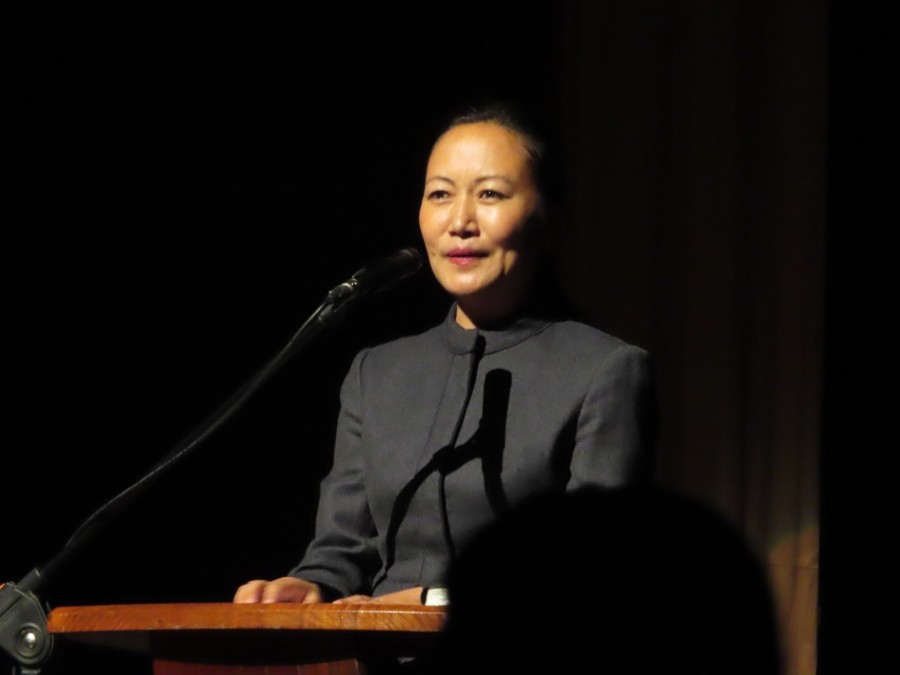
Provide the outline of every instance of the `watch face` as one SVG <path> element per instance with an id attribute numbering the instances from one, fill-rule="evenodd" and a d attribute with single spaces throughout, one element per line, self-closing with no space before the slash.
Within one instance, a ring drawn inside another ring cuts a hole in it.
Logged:
<path id="1" fill-rule="evenodd" d="M 445 606 L 449 604 L 449 598 L 447 589 L 443 587 L 429 587 L 425 589 L 424 596 L 424 600 L 423 604 L 430 606 Z"/>

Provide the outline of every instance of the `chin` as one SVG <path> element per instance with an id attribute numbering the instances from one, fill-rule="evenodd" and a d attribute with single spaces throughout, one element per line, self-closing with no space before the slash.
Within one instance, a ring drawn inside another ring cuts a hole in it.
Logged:
<path id="1" fill-rule="evenodd" d="M 444 286 L 448 293 L 458 300 L 465 301 L 477 301 L 480 297 L 489 295 L 490 287 L 486 286 L 476 286 L 469 284 L 448 284 Z"/>
<path id="2" fill-rule="evenodd" d="M 483 282 L 481 279 L 463 278 L 458 273 L 438 276 L 438 280 L 442 287 L 450 294 L 458 298 L 470 297 L 476 295 L 485 291 L 490 285 Z"/>

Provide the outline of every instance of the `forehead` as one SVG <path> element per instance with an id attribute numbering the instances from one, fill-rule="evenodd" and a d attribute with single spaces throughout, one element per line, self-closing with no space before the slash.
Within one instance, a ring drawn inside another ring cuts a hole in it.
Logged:
<path id="1" fill-rule="evenodd" d="M 521 137 L 516 133 L 499 124 L 487 122 L 479 122 L 460 125 L 447 130 L 435 143 L 429 161 L 429 168 L 447 164 L 462 165 L 490 165 L 495 169 L 518 173 L 529 168 L 529 158 L 526 146 Z"/>

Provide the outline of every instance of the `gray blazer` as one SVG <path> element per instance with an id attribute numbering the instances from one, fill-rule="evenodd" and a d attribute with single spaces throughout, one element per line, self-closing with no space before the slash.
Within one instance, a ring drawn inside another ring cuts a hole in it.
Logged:
<path id="1" fill-rule="evenodd" d="M 455 554 L 484 525 L 535 495 L 588 485 L 617 486 L 646 479 L 652 470 L 655 439 L 655 392 L 650 358 L 646 351 L 582 323 L 522 317 L 500 330 L 464 330 L 455 323 L 455 305 L 442 324 L 418 335 L 402 338 L 358 353 L 343 383 L 333 466 L 321 485 L 315 535 L 302 559 L 289 574 L 319 583 L 331 598 L 358 593 L 378 595 L 414 586 L 440 584 Z"/>

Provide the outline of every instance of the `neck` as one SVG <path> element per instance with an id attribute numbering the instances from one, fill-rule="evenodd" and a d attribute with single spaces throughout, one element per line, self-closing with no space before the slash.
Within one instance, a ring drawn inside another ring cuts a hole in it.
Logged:
<path id="1" fill-rule="evenodd" d="M 545 280 L 532 286 L 532 292 L 517 294 L 514 299 L 507 298 L 502 302 L 486 302 L 486 298 L 457 298 L 455 320 L 463 329 L 488 329 L 503 325 L 514 317 L 527 313 L 542 318 L 551 320 L 574 319 L 582 319 L 580 312 L 569 302 L 558 286 Z"/>
<path id="2" fill-rule="evenodd" d="M 532 279 L 508 279 L 517 282 L 496 286 L 468 297 L 457 297 L 456 321 L 462 327 L 468 329 L 488 329 L 502 324 L 518 314 L 527 305 L 533 304 L 534 299 Z"/>
<path id="3" fill-rule="evenodd" d="M 521 303 L 506 306 L 502 309 L 473 306 L 464 300 L 458 299 L 455 318 L 458 325 L 465 329 L 489 328 L 502 323 L 515 314 Z"/>

